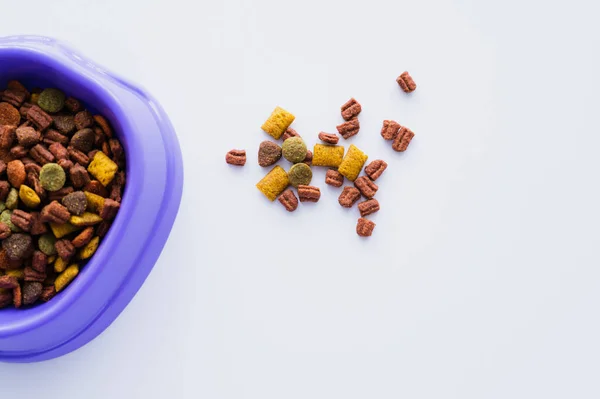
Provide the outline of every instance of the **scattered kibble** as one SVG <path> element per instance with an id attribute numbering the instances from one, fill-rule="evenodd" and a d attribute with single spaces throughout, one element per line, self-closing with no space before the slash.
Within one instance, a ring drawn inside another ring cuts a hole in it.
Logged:
<path id="1" fill-rule="evenodd" d="M 354 184 L 357 189 L 361 192 L 361 194 L 367 198 L 373 198 L 378 189 L 378 187 L 371 179 L 366 176 L 361 176 L 355 180 Z"/>
<path id="2" fill-rule="evenodd" d="M 258 164 L 262 167 L 267 167 L 272 165 L 276 163 L 282 156 L 282 148 L 277 144 L 268 140 L 266 140 L 260 143 L 258 154 Z"/>
<path id="3" fill-rule="evenodd" d="M 319 139 L 323 142 L 327 144 L 337 144 L 340 138 L 336 135 L 323 132 L 320 132 L 318 136 Z"/>
<path id="4" fill-rule="evenodd" d="M 298 163 L 303 162 L 305 158 L 307 153 L 307 149 L 306 145 L 301 137 L 291 137 L 283 142 L 282 149 L 282 153 L 284 158 L 290 162 L 294 163 Z"/>
<path id="5" fill-rule="evenodd" d="M 300 137 L 300 136 L 296 130 L 290 127 L 288 127 L 285 132 L 284 132 L 282 137 L 284 142 L 286 140 L 289 138 L 294 137 Z"/>
<path id="6" fill-rule="evenodd" d="M 372 180 L 374 181 L 378 179 L 385 170 L 387 168 L 387 164 L 385 161 L 381 160 L 374 160 L 366 166 L 364 170 L 366 175 Z"/>
<path id="7" fill-rule="evenodd" d="M 345 139 L 349 139 L 350 137 L 354 136 L 359 133 L 360 128 L 360 124 L 357 118 L 356 118 L 349 121 L 343 123 L 337 126 L 338 133 Z"/>
<path id="8" fill-rule="evenodd" d="M 368 157 L 368 156 L 359 149 L 354 145 L 350 145 L 349 149 L 341 163 L 338 168 L 339 173 L 351 181 L 356 180 L 362 169 Z"/>
<path id="9" fill-rule="evenodd" d="M 300 202 L 318 202 L 320 198 L 320 190 L 318 187 L 305 185 L 299 185 L 298 188 L 298 193 Z"/>
<path id="10" fill-rule="evenodd" d="M 379 202 L 375 199 L 374 198 L 362 202 L 358 204 L 358 207 L 361 217 L 364 217 L 379 211 L 380 207 Z"/>
<path id="11" fill-rule="evenodd" d="M 407 71 L 404 71 L 396 80 L 397 82 L 404 92 L 409 93 L 413 92 L 416 88 L 417 87 L 413 79 Z"/>
<path id="12" fill-rule="evenodd" d="M 292 190 L 291 189 L 287 189 L 280 195 L 278 199 L 279 201 L 285 208 L 288 212 L 292 212 L 296 210 L 298 206 L 298 200 L 296 196 Z"/>
<path id="13" fill-rule="evenodd" d="M 352 119 L 357 117 L 358 115 L 362 110 L 362 108 L 360 104 L 353 98 L 351 98 L 351 99 L 341 106 L 341 113 L 344 120 L 348 121 Z"/>
<path id="14" fill-rule="evenodd" d="M 346 208 L 350 208 L 360 199 L 361 193 L 356 187 L 346 186 L 338 198 L 338 201 L 341 206 Z"/>
<path id="15" fill-rule="evenodd" d="M 295 116 L 280 107 L 276 107 L 275 109 L 267 120 L 260 128 L 277 140 L 279 139 L 288 128 L 294 120 Z"/>
<path id="16" fill-rule="evenodd" d="M 329 169 L 328 171 L 327 169 L 325 183 L 332 186 L 336 187 L 340 187 L 343 185 L 344 177 L 341 173 L 334 169 Z"/>
<path id="17" fill-rule="evenodd" d="M 392 144 L 393 149 L 398 152 L 404 152 L 408 147 L 415 134 L 409 129 L 405 127 L 401 127 Z"/>
<path id="18" fill-rule="evenodd" d="M 229 151 L 226 155 L 226 162 L 231 165 L 240 166 L 244 166 L 246 162 L 246 151 L 244 150 L 238 150 L 234 149 Z"/>
<path id="19" fill-rule="evenodd" d="M 279 166 L 275 166 L 262 180 L 258 182 L 256 186 L 269 200 L 274 201 L 277 197 L 280 194 L 287 188 L 289 184 L 289 180 L 287 172 L 283 168 Z"/>
<path id="20" fill-rule="evenodd" d="M 61 189 L 65 184 L 66 180 L 66 175 L 63 168 L 59 165 L 55 163 L 46 163 L 42 168 L 39 175 L 40 184 L 45 190 L 52 191 L 57 191 Z"/>
<path id="21" fill-rule="evenodd" d="M 371 236 L 375 227 L 375 223 L 372 221 L 361 217 L 361 218 L 358 219 L 356 230 L 357 234 L 362 237 L 367 237 Z"/>
<path id="22" fill-rule="evenodd" d="M 312 171 L 310 167 L 304 163 L 299 163 L 292 166 L 289 171 L 288 174 L 289 183 L 296 188 L 301 185 L 309 185 L 312 179 Z"/>
<path id="23" fill-rule="evenodd" d="M 312 162 L 313 166 L 321 166 L 337 168 L 341 163 L 344 156 L 344 147 L 342 146 L 333 145 L 315 144 L 314 149 Z"/>

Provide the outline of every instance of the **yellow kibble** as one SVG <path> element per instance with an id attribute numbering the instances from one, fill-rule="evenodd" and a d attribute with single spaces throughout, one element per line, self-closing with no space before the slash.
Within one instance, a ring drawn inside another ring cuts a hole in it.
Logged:
<path id="1" fill-rule="evenodd" d="M 50 223 L 50 227 L 53 233 L 56 238 L 61 238 L 71 233 L 81 229 L 81 227 L 72 225 L 71 223 L 60 224 Z"/>
<path id="2" fill-rule="evenodd" d="M 30 102 L 37 105 L 40 94 L 38 93 L 32 93 L 30 98 Z"/>
<path id="3" fill-rule="evenodd" d="M 57 257 L 54 263 L 54 268 L 55 272 L 60 273 L 61 273 L 67 268 L 68 264 L 68 262 L 59 257 Z"/>
<path id="4" fill-rule="evenodd" d="M 272 201 L 288 187 L 289 183 L 287 172 L 283 168 L 279 166 L 275 166 L 265 177 L 256 184 L 256 186 L 266 197 Z"/>
<path id="5" fill-rule="evenodd" d="M 18 280 L 23 280 L 24 278 L 24 270 L 22 269 L 17 269 L 13 270 L 7 270 L 6 273 L 7 276 L 15 277 Z"/>
<path id="6" fill-rule="evenodd" d="M 338 172 L 347 178 L 351 181 L 353 181 L 357 178 L 361 171 L 368 157 L 368 156 L 359 149 L 354 145 L 350 145 L 350 146 L 342 162 L 338 168 Z"/>
<path id="7" fill-rule="evenodd" d="M 117 164 L 110 159 L 107 155 L 100 151 L 95 154 L 95 155 L 88 167 L 89 173 L 93 175 L 102 185 L 107 186 L 113 179 L 118 169 Z"/>
<path id="8" fill-rule="evenodd" d="M 100 238 L 99 237 L 95 237 L 79 251 L 78 257 L 83 260 L 89 258 L 94 254 L 97 249 L 99 245 Z"/>
<path id="9" fill-rule="evenodd" d="M 30 208 L 34 208 L 38 206 L 41 201 L 39 197 L 34 190 L 27 186 L 22 183 L 19 190 L 19 196 L 22 201 L 26 206 Z"/>
<path id="10" fill-rule="evenodd" d="M 264 131 L 273 137 L 277 140 L 279 139 L 294 120 L 295 116 L 287 111 L 280 107 L 276 107 L 270 116 L 261 127 Z"/>
<path id="11" fill-rule="evenodd" d="M 72 225 L 76 226 L 81 227 L 89 226 L 97 224 L 103 221 L 101 217 L 93 213 L 88 212 L 84 212 L 81 216 L 72 215 L 69 221 Z"/>
<path id="12" fill-rule="evenodd" d="M 101 210 L 104 204 L 104 198 L 96 194 L 90 192 L 84 191 L 87 201 L 87 210 L 91 211 L 92 212 L 99 213 Z"/>
<path id="13" fill-rule="evenodd" d="M 48 257 L 48 264 L 52 264 L 57 258 L 57 255 L 52 255 Z"/>
<path id="14" fill-rule="evenodd" d="M 332 167 L 337 168 L 341 163 L 344 156 L 344 147 L 342 146 L 325 145 L 321 144 L 316 144 L 314 147 L 312 165 L 315 166 L 319 166 Z"/>
<path id="15" fill-rule="evenodd" d="M 76 277 L 79 272 L 79 268 L 77 264 L 73 264 L 68 267 L 56 278 L 54 283 L 56 292 L 60 292 L 63 289 Z"/>

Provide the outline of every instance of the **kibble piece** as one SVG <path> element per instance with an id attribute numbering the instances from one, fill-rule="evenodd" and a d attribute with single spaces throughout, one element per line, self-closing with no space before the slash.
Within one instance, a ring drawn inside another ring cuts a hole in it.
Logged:
<path id="1" fill-rule="evenodd" d="M 387 168 L 387 164 L 385 161 L 381 160 L 374 160 L 365 167 L 365 173 L 370 179 L 374 181 L 378 179 L 385 170 Z"/>
<path id="2" fill-rule="evenodd" d="M 326 176 L 325 183 L 332 186 L 336 187 L 340 187 L 343 185 L 344 177 L 338 171 L 333 169 L 330 169 L 326 172 Z"/>
<path id="3" fill-rule="evenodd" d="M 320 198 L 320 189 L 317 187 L 305 185 L 299 185 L 298 188 L 298 193 L 300 202 L 318 202 Z"/>
<path id="4" fill-rule="evenodd" d="M 0 240 L 4 240 L 6 238 L 11 235 L 12 231 L 11 233 L 10 227 L 6 224 L 2 222 L 0 222 Z"/>
<path id="5" fill-rule="evenodd" d="M 404 92 L 408 93 L 413 92 L 416 88 L 417 87 L 413 79 L 407 71 L 404 71 L 396 80 L 397 82 Z"/>
<path id="6" fill-rule="evenodd" d="M 53 121 L 52 117 L 49 115 L 37 105 L 33 105 L 27 112 L 27 120 L 34 124 L 41 132 L 45 130 L 52 125 Z"/>
<path id="7" fill-rule="evenodd" d="M 328 144 L 337 144 L 340 138 L 336 135 L 323 132 L 320 132 L 318 136 L 321 141 Z"/>
<path id="8" fill-rule="evenodd" d="M 12 223 L 12 211 L 10 210 L 4 210 L 0 215 L 0 222 L 1 222 L 9 227 L 9 229 L 14 233 L 18 233 L 23 231 L 17 226 Z"/>
<path id="9" fill-rule="evenodd" d="M 69 261 L 59 257 L 58 256 L 54 263 L 54 271 L 57 273 L 62 273 L 68 266 Z"/>
<path id="10" fill-rule="evenodd" d="M 360 199 L 361 194 L 359 190 L 354 187 L 346 186 L 343 190 L 338 199 L 339 204 L 343 207 L 350 208 Z"/>
<path id="11" fill-rule="evenodd" d="M 58 256 L 62 259 L 66 261 L 70 260 L 75 254 L 75 248 L 69 240 L 65 239 L 55 241 L 55 247 Z"/>
<path id="12" fill-rule="evenodd" d="M 0 181 L 0 201 L 5 201 L 9 193 L 10 189 L 11 188 L 9 183 L 6 181 Z"/>
<path id="13" fill-rule="evenodd" d="M 367 198 L 373 198 L 379 187 L 371 180 L 366 176 L 358 177 L 354 183 L 356 188 L 361 192 L 361 194 Z"/>
<path id="14" fill-rule="evenodd" d="M 280 195 L 278 199 L 279 201 L 285 208 L 288 212 L 292 212 L 296 210 L 298 206 L 298 200 L 294 193 L 291 189 L 287 189 Z"/>
<path id="15" fill-rule="evenodd" d="M 0 148 L 8 150 L 10 149 L 13 143 L 16 138 L 16 126 L 4 125 L 0 124 Z"/>
<path id="16" fill-rule="evenodd" d="M 341 163 L 344 156 L 344 146 L 336 146 L 320 144 L 315 144 L 313 154 L 313 158 L 312 162 L 313 166 L 321 166 L 337 168 Z"/>
<path id="17" fill-rule="evenodd" d="M 47 233 L 48 230 L 46 225 L 41 219 L 41 214 L 37 212 L 33 212 L 31 213 L 32 219 L 32 223 L 31 227 L 30 232 L 33 235 L 39 235 Z"/>
<path id="18" fill-rule="evenodd" d="M 104 204 L 105 198 L 103 198 L 103 197 L 87 191 L 83 191 L 86 197 L 87 203 L 87 209 L 92 212 L 99 213 L 102 208 Z"/>
<path id="19" fill-rule="evenodd" d="M 357 234 L 362 237 L 367 237 L 371 236 L 373 231 L 375 227 L 375 223 L 370 220 L 360 217 L 358 221 L 356 229 Z"/>
<path id="20" fill-rule="evenodd" d="M 59 203 L 58 201 L 52 201 L 51 203 L 43 207 L 41 213 L 41 220 L 44 222 L 48 222 L 58 224 L 64 224 L 68 222 L 71 216 L 67 208 Z"/>
<path id="21" fill-rule="evenodd" d="M 19 283 L 17 279 L 16 278 L 12 276 L 4 275 L 5 276 L 0 276 L 0 289 L 13 289 L 17 287 Z"/>
<path id="22" fill-rule="evenodd" d="M 14 225 L 19 227 L 22 231 L 29 232 L 31 227 L 32 221 L 31 215 L 28 213 L 19 209 L 15 209 L 11 216 L 11 221 Z"/>
<path id="23" fill-rule="evenodd" d="M 99 237 L 95 237 L 79 251 L 78 258 L 82 260 L 84 260 L 90 258 L 96 251 L 99 245 L 99 241 L 100 239 Z"/>
<path id="24" fill-rule="evenodd" d="M 24 281 L 35 282 L 43 282 L 47 279 L 47 275 L 46 271 L 40 272 L 39 272 L 34 269 L 30 267 L 25 267 L 24 270 Z"/>
<path id="25" fill-rule="evenodd" d="M 287 111 L 280 107 L 276 107 L 275 109 L 265 123 L 261 127 L 264 131 L 273 137 L 277 140 L 279 139 L 294 120 L 295 116 Z"/>
<path id="26" fill-rule="evenodd" d="M 368 156 L 359 149 L 354 145 L 350 145 L 347 153 L 340 165 L 339 164 L 338 170 L 341 174 L 351 181 L 356 180 L 362 169 L 368 157 Z"/>
<path id="27" fill-rule="evenodd" d="M 30 126 L 22 126 L 16 129 L 16 137 L 20 145 L 26 147 L 30 147 L 35 145 L 41 141 L 41 134 L 32 127 Z"/>
<path id="28" fill-rule="evenodd" d="M 53 233 L 55 238 L 61 238 L 73 232 L 77 231 L 81 229 L 81 227 L 72 225 L 71 223 L 58 224 L 56 223 L 49 223 L 50 227 Z"/>
<path id="29" fill-rule="evenodd" d="M 6 239 L 2 241 L 2 247 L 6 252 L 8 258 L 13 260 L 24 259 L 32 255 L 34 250 L 32 239 L 29 234 L 15 233 Z"/>
<path id="30" fill-rule="evenodd" d="M 15 89 L 7 88 L 3 93 L 1 97 L 2 101 L 6 102 L 18 108 L 23 104 L 28 96 L 27 92 L 19 89 Z"/>
<path id="31" fill-rule="evenodd" d="M 72 183 L 74 187 L 79 189 L 85 186 L 91 182 L 90 177 L 88 171 L 84 167 L 79 164 L 75 164 L 70 168 L 69 172 L 69 176 Z"/>
<path id="32" fill-rule="evenodd" d="M 41 204 L 41 199 L 35 191 L 29 187 L 23 184 L 20 188 L 19 193 L 19 197 L 25 206 L 29 208 L 34 208 Z"/>
<path id="33" fill-rule="evenodd" d="M 53 88 L 47 88 L 41 92 L 37 101 L 38 106 L 47 112 L 56 113 L 62 110 L 64 106 L 65 102 L 65 96 L 63 92 L 57 89 Z"/>
<path id="34" fill-rule="evenodd" d="M 43 287 L 42 283 L 38 282 L 24 282 L 22 290 L 22 301 L 23 305 L 31 305 L 35 303 L 38 299 L 42 293 Z"/>
<path id="35" fill-rule="evenodd" d="M 283 142 L 282 148 L 282 153 L 284 158 L 293 163 L 300 163 L 305 159 L 307 151 L 307 147 L 302 138 L 298 137 L 293 137 Z"/>
<path id="36" fill-rule="evenodd" d="M 65 288 L 79 273 L 79 268 L 77 264 L 73 264 L 63 271 L 56 279 L 54 284 L 56 292 L 59 292 Z"/>
<path id="37" fill-rule="evenodd" d="M 344 104 L 341 108 L 341 113 L 344 120 L 348 121 L 354 118 L 356 118 L 361 111 L 362 109 L 361 105 L 353 98 L 352 98 Z"/>
<path id="38" fill-rule="evenodd" d="M 312 164 L 313 154 L 310 150 L 307 150 L 307 153 L 303 162 L 304 163 L 310 166 Z"/>
<path id="39" fill-rule="evenodd" d="M 293 187 L 297 187 L 300 185 L 309 185 L 312 179 L 312 171 L 310 167 L 304 163 L 300 163 L 293 165 L 290 169 L 288 173 L 288 178 L 290 183 Z"/>
<path id="40" fill-rule="evenodd" d="M 271 166 L 277 162 L 281 158 L 282 154 L 282 148 L 274 142 L 268 140 L 264 140 L 259 146 L 258 157 L 258 164 L 263 167 Z"/>
<path id="41" fill-rule="evenodd" d="M 105 198 L 109 196 L 109 194 L 107 190 L 100 182 L 96 180 L 93 180 L 84 187 L 84 191 L 86 191 L 97 195 Z M 122 186 L 125 182 L 119 182 Z M 119 176 L 118 174 L 117 177 Z"/>
<path id="42" fill-rule="evenodd" d="M 83 109 L 83 107 L 80 101 L 73 97 L 68 97 L 65 101 L 65 107 L 69 112 L 77 114 L 79 112 Z"/>
<path id="43" fill-rule="evenodd" d="M 72 240 L 72 244 L 77 248 L 80 248 L 86 245 L 93 238 L 94 232 L 94 228 L 92 227 L 87 227 Z"/>
<path id="44" fill-rule="evenodd" d="M 391 140 L 395 139 L 401 126 L 398 122 L 391 120 L 385 120 L 384 119 L 383 124 L 381 131 L 381 136 L 386 140 Z"/>
<path id="45" fill-rule="evenodd" d="M 13 187 L 17 189 L 25 182 L 27 176 L 23 162 L 20 160 L 15 160 L 8 162 L 7 167 L 6 173 L 7 173 L 8 180 Z"/>
<path id="46" fill-rule="evenodd" d="M 409 145 L 415 134 L 409 129 L 405 127 L 401 127 L 397 135 L 392 144 L 392 148 L 398 152 L 404 152 Z"/>
<path id="47" fill-rule="evenodd" d="M 379 202 L 375 199 L 369 199 L 358 204 L 358 208 L 362 218 L 363 217 L 364 217 L 379 211 L 380 207 Z"/>
<path id="48" fill-rule="evenodd" d="M 275 166 L 265 177 L 258 182 L 256 186 L 269 200 L 274 201 L 277 197 L 280 194 L 287 188 L 289 184 L 289 180 L 287 172 L 279 166 Z"/>
<path id="49" fill-rule="evenodd" d="M 93 213 L 88 212 L 84 212 L 83 214 L 79 216 L 75 215 L 71 216 L 69 222 L 71 224 L 74 226 L 81 227 L 89 226 L 97 224 L 103 221 L 103 220 L 100 216 Z"/>
<path id="50" fill-rule="evenodd" d="M 348 121 L 341 124 L 336 127 L 339 133 L 344 139 L 348 139 L 358 133 L 360 129 L 360 124 L 357 118 Z"/>
<path id="51" fill-rule="evenodd" d="M 31 267 L 36 270 L 36 271 L 41 272 L 45 271 L 48 264 L 48 256 L 41 251 L 39 250 L 35 250 L 32 259 Z"/>
<path id="52" fill-rule="evenodd" d="M 19 110 L 12 105 L 6 102 L 0 102 L 0 125 L 6 125 L 17 126 L 21 120 L 21 116 Z"/>
<path id="53" fill-rule="evenodd" d="M 88 169 L 89 173 L 93 176 L 99 181 L 106 187 L 113 179 L 118 169 L 118 165 L 109 158 L 102 152 L 95 153 L 95 155 L 91 163 L 89 164 Z"/>
<path id="54" fill-rule="evenodd" d="M 15 188 L 11 188 L 7 197 L 5 203 L 6 208 L 13 210 L 17 208 L 18 204 L 18 192 Z"/>
<path id="55" fill-rule="evenodd" d="M 226 155 L 226 163 L 237 166 L 244 166 L 246 162 L 246 151 L 244 150 L 240 150 L 234 149 L 229 151 Z"/>
<path id="56" fill-rule="evenodd" d="M 290 127 L 288 127 L 284 133 L 282 137 L 284 142 L 286 140 L 289 138 L 294 137 L 300 137 L 300 136 L 296 130 Z"/>
<path id="57" fill-rule="evenodd" d="M 20 269 L 15 269 L 11 270 L 6 270 L 6 272 L 5 272 L 7 276 L 13 277 L 20 281 L 24 280 L 24 270 Z"/>
<path id="58" fill-rule="evenodd" d="M 70 115 L 57 115 L 53 117 L 54 125 L 58 131 L 64 135 L 70 135 L 75 129 L 74 117 Z"/>
<path id="59" fill-rule="evenodd" d="M 40 172 L 40 182 L 42 186 L 45 190 L 52 191 L 57 191 L 61 189 L 64 185 L 66 181 L 66 175 L 63 169 L 58 164 L 54 163 L 46 163 L 42 168 Z"/>
<path id="60" fill-rule="evenodd" d="M 92 150 L 94 146 L 95 140 L 95 135 L 92 129 L 86 128 L 78 131 L 73 135 L 70 141 L 70 146 L 78 150 L 86 153 Z"/>
<path id="61" fill-rule="evenodd" d="M 120 208 L 120 203 L 109 198 L 105 199 L 105 200 L 100 212 L 100 217 L 104 220 L 111 220 L 115 218 Z"/>
<path id="62" fill-rule="evenodd" d="M 91 128 L 95 122 L 92 115 L 89 111 L 85 110 L 77 113 L 74 118 L 74 122 L 77 130 L 81 130 L 87 128 Z"/>
<path id="63" fill-rule="evenodd" d="M 54 285 L 50 286 L 43 287 L 43 288 L 42 292 L 39 298 L 41 301 L 46 302 L 50 301 L 56 294 L 56 291 Z"/>
<path id="64" fill-rule="evenodd" d="M 112 130 L 108 121 L 101 115 L 94 115 L 93 118 L 96 123 L 101 129 L 104 134 L 110 139 L 113 135 Z"/>
<path id="65" fill-rule="evenodd" d="M 50 234 L 45 234 L 41 236 L 40 236 L 38 240 L 38 247 L 41 252 L 48 256 L 55 255 L 56 253 L 55 244 L 56 240 L 54 236 Z"/>
<path id="66" fill-rule="evenodd" d="M 67 195 L 62 199 L 62 203 L 68 210 L 71 214 L 79 216 L 83 214 L 87 207 L 87 199 L 85 193 L 81 191 L 77 191 Z"/>

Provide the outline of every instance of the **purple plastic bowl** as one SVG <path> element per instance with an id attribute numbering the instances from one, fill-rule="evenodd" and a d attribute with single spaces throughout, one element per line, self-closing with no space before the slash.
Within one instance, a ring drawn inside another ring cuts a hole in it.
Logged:
<path id="1" fill-rule="evenodd" d="M 96 253 L 74 281 L 50 302 L 26 310 L 0 309 L 0 362 L 30 362 L 46 360 L 66 354 L 89 342 L 109 326 L 127 305 L 141 286 L 153 267 L 166 241 L 175 219 L 182 195 L 183 169 L 180 149 L 173 127 L 159 104 L 142 89 L 104 70 L 56 40 L 42 37 L 20 36 L 0 38 L 0 87 L 4 87 L 9 79 L 18 79 L 29 87 L 57 87 L 82 100 L 91 110 L 102 114 L 110 120 L 117 135 L 121 139 L 127 155 L 127 181 L 120 212 Z"/>

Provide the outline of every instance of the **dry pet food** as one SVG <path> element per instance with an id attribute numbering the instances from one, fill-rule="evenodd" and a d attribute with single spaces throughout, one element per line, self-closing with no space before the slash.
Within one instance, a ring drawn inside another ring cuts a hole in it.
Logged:
<path id="1" fill-rule="evenodd" d="M 366 176 L 362 176 L 357 178 L 354 184 L 357 189 L 361 192 L 361 194 L 367 198 L 373 198 L 379 187 L 371 180 Z"/>
<path id="2" fill-rule="evenodd" d="M 292 137 L 300 137 L 300 136 L 296 130 L 290 127 L 288 127 L 282 136 L 284 141 Z"/>
<path id="3" fill-rule="evenodd" d="M 352 98 L 344 104 L 341 108 L 341 113 L 344 120 L 348 121 L 352 119 L 357 117 L 358 115 L 362 110 L 362 108 L 360 104 L 353 98 Z"/>
<path id="4" fill-rule="evenodd" d="M 343 185 L 344 177 L 338 171 L 333 169 L 329 169 L 326 173 L 325 183 L 332 186 L 336 187 L 340 187 Z"/>
<path id="5" fill-rule="evenodd" d="M 6 90 L 0 92 L 0 277 L 0 307 L 24 308 L 50 300 L 73 280 L 100 244 L 101 236 L 105 235 L 118 212 L 125 183 L 125 151 L 104 117 L 90 113 L 78 100 L 67 96 L 58 88 L 49 88 L 29 91 L 17 81 L 10 81 Z M 91 202 L 87 196 L 95 196 Z"/>
<path id="6" fill-rule="evenodd" d="M 356 180 L 362 169 L 368 157 L 368 156 L 359 149 L 354 145 L 350 145 L 349 149 L 338 168 L 338 171 L 345 177 L 352 181 Z"/>
<path id="7" fill-rule="evenodd" d="M 392 148 L 396 151 L 400 152 L 404 152 L 408 147 L 410 143 L 414 136 L 414 133 L 409 129 L 405 127 L 401 127 L 397 135 L 392 144 Z"/>
<path id="8" fill-rule="evenodd" d="M 317 187 L 305 185 L 300 185 L 298 188 L 298 194 L 300 202 L 318 202 L 320 198 L 320 189 Z"/>
<path id="9" fill-rule="evenodd" d="M 360 125 L 358 119 L 356 119 L 356 118 L 341 124 L 336 127 L 339 133 L 344 139 L 348 139 L 358 133 L 360 129 Z"/>
<path id="10" fill-rule="evenodd" d="M 290 162 L 295 163 L 303 162 L 306 157 L 307 151 L 306 145 L 301 137 L 292 137 L 286 140 L 285 140 L 282 146 L 282 153 L 284 158 Z"/>
<path id="11" fill-rule="evenodd" d="M 306 156 L 304 160 L 302 161 L 308 165 L 312 164 L 313 157 L 313 153 L 309 150 L 307 150 Z"/>
<path id="12" fill-rule="evenodd" d="M 279 201 L 285 208 L 288 212 L 292 212 L 296 210 L 298 206 L 298 200 L 296 196 L 292 190 L 291 189 L 287 189 L 280 195 L 278 199 Z"/>
<path id="13" fill-rule="evenodd" d="M 404 92 L 408 93 L 413 92 L 416 88 L 417 87 L 413 79 L 408 72 L 404 71 L 396 80 L 397 82 Z"/>
<path id="14" fill-rule="evenodd" d="M 267 120 L 260 128 L 277 140 L 280 139 L 283 134 L 286 130 L 291 125 L 295 118 L 295 116 L 280 107 L 276 107 L 275 109 Z"/>
<path id="15" fill-rule="evenodd" d="M 381 136 L 386 140 L 391 140 L 395 139 L 401 126 L 398 122 L 391 120 L 384 120 L 383 125 L 381 132 Z"/>
<path id="16" fill-rule="evenodd" d="M 361 195 L 360 191 L 356 187 L 346 186 L 343 190 L 338 199 L 339 204 L 343 207 L 350 208 L 360 199 Z"/>
<path id="17" fill-rule="evenodd" d="M 240 150 L 234 149 L 229 151 L 226 155 L 226 162 L 229 164 L 237 166 L 244 166 L 246 162 L 246 151 L 244 150 Z"/>
<path id="18" fill-rule="evenodd" d="M 304 163 L 299 163 L 292 166 L 289 171 L 288 174 L 289 183 L 294 187 L 298 187 L 300 185 L 309 185 L 312 179 L 312 172 L 310 167 Z"/>
<path id="19" fill-rule="evenodd" d="M 375 223 L 370 220 L 361 217 L 361 218 L 358 219 L 356 230 L 357 234 L 362 237 L 367 237 L 371 236 L 375 227 Z"/>
<path id="20" fill-rule="evenodd" d="M 332 167 L 337 168 L 341 163 L 344 156 L 344 146 L 338 146 L 319 144 L 315 144 L 314 149 L 312 162 L 313 166 L 319 166 Z"/>
<path id="21" fill-rule="evenodd" d="M 339 140 L 338 136 L 334 134 L 329 134 L 324 132 L 320 132 L 318 136 L 319 139 L 325 143 L 330 144 L 337 144 Z"/>
<path id="22" fill-rule="evenodd" d="M 358 207 L 361 217 L 364 217 L 379 211 L 380 207 L 379 202 L 375 199 L 369 199 L 358 204 Z"/>
<path id="23" fill-rule="evenodd" d="M 275 166 L 265 177 L 256 184 L 256 186 L 269 200 L 273 201 L 288 187 L 289 183 L 288 174 L 283 168 L 279 166 Z"/>
<path id="24" fill-rule="evenodd" d="M 387 164 L 385 161 L 381 160 L 374 160 L 365 167 L 365 173 L 370 179 L 374 181 L 378 179 L 385 170 L 387 168 Z"/>
<path id="25" fill-rule="evenodd" d="M 263 167 L 271 166 L 276 163 L 280 159 L 282 155 L 282 151 L 281 147 L 277 144 L 271 141 L 266 140 L 260 143 L 258 154 L 258 164 Z"/>

